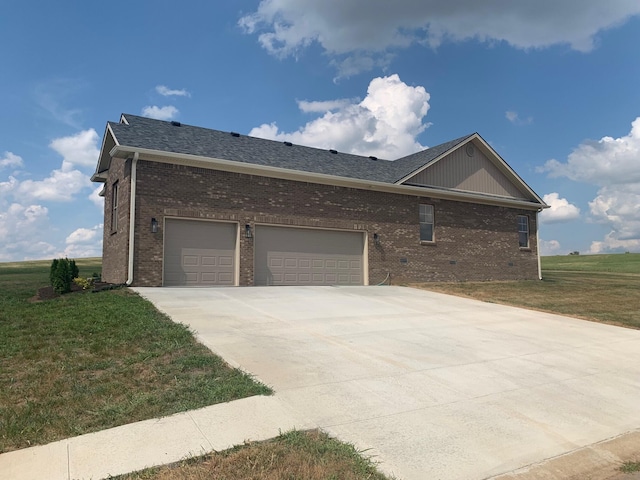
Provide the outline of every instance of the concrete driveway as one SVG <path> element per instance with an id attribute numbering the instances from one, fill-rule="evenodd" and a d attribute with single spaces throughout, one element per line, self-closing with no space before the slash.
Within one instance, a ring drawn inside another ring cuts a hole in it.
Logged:
<path id="1" fill-rule="evenodd" d="M 273 388 L 282 406 L 309 422 L 299 427 L 316 426 L 374 456 L 382 470 L 403 479 L 482 479 L 538 462 L 640 427 L 640 332 L 591 322 L 400 287 L 257 287 L 220 289 L 146 288 L 135 289 L 175 320 L 191 327 L 203 343 L 235 366 L 239 366 Z"/>

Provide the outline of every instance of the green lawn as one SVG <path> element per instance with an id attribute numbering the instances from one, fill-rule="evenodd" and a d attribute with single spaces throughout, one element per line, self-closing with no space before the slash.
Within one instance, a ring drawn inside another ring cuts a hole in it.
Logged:
<path id="1" fill-rule="evenodd" d="M 623 273 L 640 275 L 640 253 L 629 253 L 625 254 L 582 255 L 570 255 L 541 257 L 541 263 L 543 271 L 563 271 L 586 272 L 617 273 Z"/>
<path id="2" fill-rule="evenodd" d="M 29 302 L 39 287 L 48 285 L 49 262 L 0 263 L 0 453 L 132 422 L 161 416 L 253 395 L 271 393 L 270 389 L 254 381 L 244 373 L 231 368 L 196 341 L 186 327 L 174 323 L 139 296 L 126 289 L 68 294 L 53 300 L 37 303 Z M 77 260 L 81 277 L 100 272 L 100 259 Z"/>

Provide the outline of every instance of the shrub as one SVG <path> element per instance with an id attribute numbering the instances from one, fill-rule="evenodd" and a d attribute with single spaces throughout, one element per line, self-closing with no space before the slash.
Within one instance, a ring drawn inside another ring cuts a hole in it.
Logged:
<path id="1" fill-rule="evenodd" d="M 84 290 L 88 290 L 94 286 L 94 278 L 90 277 L 86 278 L 75 277 L 73 280 L 74 283 L 79 286 Z"/>
<path id="2" fill-rule="evenodd" d="M 76 264 L 75 260 L 71 259 L 69 262 L 71 277 L 72 279 L 80 277 L 79 276 L 79 269 Z"/>
<path id="3" fill-rule="evenodd" d="M 53 283 L 57 266 L 58 264 L 58 259 L 53 259 L 50 269 L 49 280 L 50 278 L 50 284 L 53 285 Z"/>
<path id="4" fill-rule="evenodd" d="M 74 276 L 74 271 L 77 278 L 78 268 L 75 263 L 75 261 L 64 258 L 65 259 L 53 259 L 50 272 L 50 278 L 51 284 L 56 292 L 60 294 L 71 292 L 71 286 Z"/>

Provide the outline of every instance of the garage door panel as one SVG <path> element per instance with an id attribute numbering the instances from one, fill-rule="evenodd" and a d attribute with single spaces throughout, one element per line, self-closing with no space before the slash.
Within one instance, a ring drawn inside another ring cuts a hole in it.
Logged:
<path id="1" fill-rule="evenodd" d="M 201 260 L 203 266 L 215 266 L 218 264 L 217 259 L 215 256 L 203 256 L 202 255 Z"/>
<path id="2" fill-rule="evenodd" d="M 275 268 L 283 267 L 283 259 L 279 257 L 270 257 L 269 260 L 269 266 Z"/>
<path id="3" fill-rule="evenodd" d="M 198 279 L 198 275 L 197 272 L 185 272 L 185 274 L 184 275 L 187 283 L 197 283 Z"/>
<path id="4" fill-rule="evenodd" d="M 236 225 L 231 223 L 225 223 L 175 219 L 167 219 L 165 225 L 164 284 L 168 286 L 198 286 L 235 285 L 235 254 L 237 234 Z"/>
<path id="5" fill-rule="evenodd" d="M 311 261 L 308 259 L 300 259 L 298 262 L 298 267 L 301 268 L 307 269 L 311 268 Z"/>
<path id="6" fill-rule="evenodd" d="M 203 272 L 201 275 L 201 282 L 205 283 L 214 284 L 216 283 L 217 277 L 216 273 L 210 272 Z"/>
<path id="7" fill-rule="evenodd" d="M 363 285 L 363 265 L 364 235 L 360 232 L 349 232 L 314 229 L 303 229 L 283 227 L 257 226 L 255 230 L 255 285 Z"/>
<path id="8" fill-rule="evenodd" d="M 219 265 L 229 267 L 233 266 L 234 260 L 233 262 L 233 257 L 227 256 L 220 256 L 219 258 L 218 256 Z"/>
<path id="9" fill-rule="evenodd" d="M 199 260 L 198 256 L 190 255 L 185 255 L 183 258 L 183 266 L 196 266 L 199 264 Z"/>
<path id="10" fill-rule="evenodd" d="M 285 258 L 284 261 L 284 267 L 287 268 L 291 268 L 295 269 L 298 268 L 298 263 L 297 259 L 293 258 Z"/>
<path id="11" fill-rule="evenodd" d="M 220 272 L 218 275 L 218 280 L 220 284 L 226 285 L 230 285 L 234 283 L 234 274 L 229 272 Z"/>

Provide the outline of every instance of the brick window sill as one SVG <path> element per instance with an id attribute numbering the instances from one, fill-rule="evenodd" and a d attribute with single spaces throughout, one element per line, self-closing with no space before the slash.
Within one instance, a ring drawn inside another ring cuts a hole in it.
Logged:
<path id="1" fill-rule="evenodd" d="M 525 252 L 530 252 L 533 250 L 529 247 L 519 247 L 519 250 Z"/>

